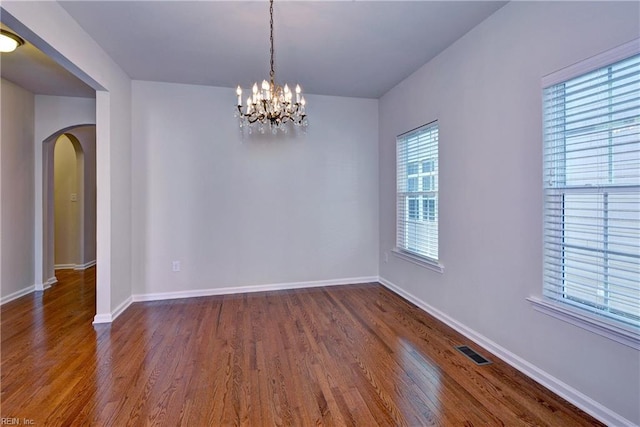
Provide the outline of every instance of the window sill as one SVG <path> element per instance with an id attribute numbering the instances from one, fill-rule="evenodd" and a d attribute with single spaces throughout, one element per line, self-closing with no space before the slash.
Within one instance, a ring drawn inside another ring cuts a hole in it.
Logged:
<path id="1" fill-rule="evenodd" d="M 535 310 L 602 336 L 640 351 L 640 331 L 637 332 L 587 313 L 571 308 L 565 305 L 536 297 L 530 297 L 526 299 L 533 305 Z"/>
<path id="2" fill-rule="evenodd" d="M 391 252 L 397 257 L 404 260 L 408 261 L 425 268 L 435 271 L 442 274 L 444 270 L 444 266 L 438 262 L 434 260 L 430 260 L 407 252 L 397 248 L 393 248 Z"/>

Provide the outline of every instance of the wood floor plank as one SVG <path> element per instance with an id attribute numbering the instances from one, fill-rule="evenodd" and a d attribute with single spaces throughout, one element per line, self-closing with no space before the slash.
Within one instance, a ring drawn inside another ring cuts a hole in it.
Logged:
<path id="1" fill-rule="evenodd" d="M 600 423 L 405 300 L 376 283 L 368 284 L 219 296 L 132 304 L 112 325 L 91 325 L 95 304 L 95 267 L 84 272 L 57 271 L 59 283 L 47 291 L 28 295 L 0 307 L 0 416 L 33 419 L 36 425 L 67 426 L 227 426 L 300 426 L 315 425 L 338 426 L 499 426 L 592 426 Z M 494 363 L 478 367 L 452 347 L 463 344 L 471 345 Z"/>

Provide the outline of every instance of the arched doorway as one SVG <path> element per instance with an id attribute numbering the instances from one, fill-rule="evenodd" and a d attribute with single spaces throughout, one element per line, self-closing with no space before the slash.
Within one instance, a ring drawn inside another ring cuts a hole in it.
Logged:
<path id="1" fill-rule="evenodd" d="M 43 219 L 42 266 L 45 276 L 49 278 L 43 285 L 43 290 L 55 283 L 55 268 L 63 268 L 84 269 L 96 264 L 96 126 L 92 124 L 83 124 L 66 128 L 54 133 L 43 141 L 43 194 L 42 215 Z M 65 228 L 60 225 L 56 234 L 56 166 L 60 169 L 66 169 L 67 177 L 66 188 L 59 188 L 58 201 L 67 201 L 67 206 L 61 209 L 58 216 L 64 215 Z M 65 253 L 56 261 L 56 240 Z M 63 161 L 56 165 L 56 151 L 57 147 Z M 61 230 L 67 229 L 68 233 L 61 234 Z"/>

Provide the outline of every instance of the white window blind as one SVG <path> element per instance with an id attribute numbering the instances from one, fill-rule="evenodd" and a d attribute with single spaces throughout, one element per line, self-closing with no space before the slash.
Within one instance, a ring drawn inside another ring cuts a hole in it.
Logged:
<path id="1" fill-rule="evenodd" d="M 399 136 L 396 141 L 397 148 L 397 240 L 396 244 L 398 249 L 432 261 L 438 261 L 438 124 L 434 122 Z"/>
<path id="2" fill-rule="evenodd" d="M 544 278 L 543 293 L 546 297 L 620 322 L 635 329 L 640 327 L 640 55 L 636 55 L 548 87 L 544 89 Z"/>

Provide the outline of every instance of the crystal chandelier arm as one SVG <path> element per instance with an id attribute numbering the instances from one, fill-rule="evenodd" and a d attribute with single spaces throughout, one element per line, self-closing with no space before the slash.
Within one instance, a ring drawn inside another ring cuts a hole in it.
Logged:
<path id="1" fill-rule="evenodd" d="M 285 124 L 290 122 L 297 126 L 306 126 L 305 101 L 298 84 L 295 88 L 295 103 L 293 97 L 293 91 L 289 89 L 288 85 L 282 86 L 276 84 L 275 77 L 275 64 L 273 4 L 274 0 L 270 0 L 270 82 L 263 81 L 260 90 L 256 82 L 252 89 L 252 96 L 247 98 L 246 112 L 242 111 L 242 91 L 240 87 L 237 88 L 238 102 L 236 115 L 239 119 L 241 129 L 245 125 L 252 125 L 256 123 L 260 124 L 260 132 L 264 131 L 263 124 L 268 124 L 274 133 L 279 129 L 286 130 Z M 252 126 L 248 126 L 250 131 Z"/>

